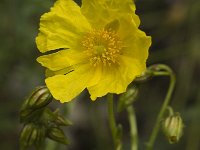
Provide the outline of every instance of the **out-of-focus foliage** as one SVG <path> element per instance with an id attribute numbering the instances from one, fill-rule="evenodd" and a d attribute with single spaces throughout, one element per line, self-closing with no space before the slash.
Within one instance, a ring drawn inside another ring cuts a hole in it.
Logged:
<path id="1" fill-rule="evenodd" d="M 170 145 L 163 135 L 160 133 L 155 146 L 155 150 L 175 150 L 179 149 L 184 150 L 200 150 L 200 130 L 199 126 L 200 122 L 200 89 L 200 82 L 199 78 L 200 74 L 200 18 L 200 0 L 136 0 L 137 9 L 137 13 L 140 17 L 142 22 L 140 28 L 153 37 L 153 44 L 150 50 L 150 56 L 148 60 L 148 65 L 156 63 L 164 63 L 172 67 L 177 76 L 177 83 L 176 88 L 171 105 L 177 111 L 181 113 L 185 126 L 183 136 L 178 144 Z M 38 31 L 39 19 L 42 14 L 48 11 L 54 0 L 1 0 L 0 3 L 0 82 L 0 101 L 1 105 L 0 114 L 0 141 L 1 149 L 10 150 L 19 149 L 19 132 L 22 127 L 19 123 L 19 110 L 23 100 L 32 89 L 37 86 L 43 84 L 44 75 L 44 71 L 35 60 L 40 55 L 35 46 L 35 38 Z M 108 150 L 112 149 L 111 137 L 107 122 L 107 111 L 106 100 L 98 100 L 94 102 L 89 101 L 88 95 L 86 92 L 73 102 L 74 105 L 71 110 L 71 119 L 74 125 L 71 127 L 67 128 L 68 134 L 71 138 L 71 145 L 67 148 L 63 146 L 59 146 L 59 150 L 69 149 L 70 150 Z M 138 123 L 140 142 L 140 149 L 143 150 L 152 128 L 155 121 L 155 118 L 166 92 L 169 80 L 164 77 L 155 78 L 146 83 L 142 84 L 139 89 L 139 96 L 135 104 Z M 124 127 L 124 150 L 129 148 L 128 125 L 125 112 L 117 115 L 118 120 Z M 55 102 L 55 106 L 64 107 Z M 48 150 L 54 149 L 49 145 Z"/>

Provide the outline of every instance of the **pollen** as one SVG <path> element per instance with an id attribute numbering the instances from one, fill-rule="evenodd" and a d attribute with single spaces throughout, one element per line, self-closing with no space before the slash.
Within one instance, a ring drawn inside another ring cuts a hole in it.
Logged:
<path id="1" fill-rule="evenodd" d="M 118 63 L 118 56 L 120 55 L 122 47 L 122 43 L 119 37 L 116 32 L 111 30 L 107 30 L 103 29 L 104 30 L 93 30 L 86 34 L 83 39 L 82 41 L 82 45 L 84 49 L 84 53 L 86 53 L 89 58 L 91 65 L 96 66 L 101 65 L 101 64 L 105 66 L 110 66 Z"/>

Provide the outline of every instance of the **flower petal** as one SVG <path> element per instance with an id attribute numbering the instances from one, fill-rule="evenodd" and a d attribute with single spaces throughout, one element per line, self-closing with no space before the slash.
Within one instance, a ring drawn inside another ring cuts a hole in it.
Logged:
<path id="1" fill-rule="evenodd" d="M 144 63 L 146 63 L 146 62 L 148 55 L 149 48 L 151 44 L 151 38 L 150 36 L 146 36 L 145 32 L 142 31 L 135 26 L 133 21 L 130 20 L 131 16 L 129 15 L 127 15 L 122 17 L 119 19 L 120 25 L 120 29 L 119 27 L 118 33 L 120 37 L 123 42 L 124 49 L 123 50 L 123 55 L 127 56 L 131 56 L 131 57 L 139 60 Z"/>
<path id="2" fill-rule="evenodd" d="M 136 23 L 134 24 L 138 27 L 140 23 L 139 17 L 135 14 L 135 9 L 136 11 L 135 5 L 132 0 L 82 0 L 82 4 L 81 9 L 82 13 L 84 14 L 89 21 L 93 27 L 98 28 L 103 28 L 106 24 L 119 17 L 126 14 L 131 14 L 132 18 L 132 20 Z"/>
<path id="3" fill-rule="evenodd" d="M 68 67 L 71 67 L 80 63 L 85 63 L 83 62 L 87 60 L 86 56 L 87 57 L 83 52 L 81 52 L 74 50 L 69 49 L 65 50 L 62 50 L 52 54 L 46 55 L 41 56 L 37 58 L 37 60 L 42 66 L 46 67 L 52 71 L 58 71 L 64 69 Z"/>
<path id="4" fill-rule="evenodd" d="M 98 71 L 95 69 L 99 69 L 97 68 L 91 68 L 91 65 L 89 64 L 84 64 L 82 65 L 81 65 L 75 70 L 65 75 L 56 75 L 52 77 L 50 77 L 45 80 L 46 84 L 54 98 L 61 101 L 62 103 L 70 101 L 81 93 L 86 87 L 94 85 L 99 81 L 100 77 Z"/>
<path id="5" fill-rule="evenodd" d="M 80 7 L 72 0 L 58 0 L 53 7 L 52 7 L 50 12 L 43 15 L 40 20 L 40 32 L 36 38 L 36 42 L 38 49 L 42 52 L 44 52 L 61 48 L 73 48 L 78 46 L 79 40 L 83 33 L 89 31 L 91 28 L 85 17 L 81 14 L 80 9 Z"/>
<path id="6" fill-rule="evenodd" d="M 97 84 L 88 88 L 92 100 L 94 100 L 98 97 L 101 97 L 107 94 L 108 93 L 114 93 L 119 94 L 125 92 L 128 85 L 133 81 L 135 77 L 141 74 L 145 69 L 145 64 L 142 64 L 137 60 L 130 57 L 124 56 L 120 56 L 119 61 L 119 66 L 114 67 L 110 68 L 108 67 L 103 70 L 101 78 Z"/>

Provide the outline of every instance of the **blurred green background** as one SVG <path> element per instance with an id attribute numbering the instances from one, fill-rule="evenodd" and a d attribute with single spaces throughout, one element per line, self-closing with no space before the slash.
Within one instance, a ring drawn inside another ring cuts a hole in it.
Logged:
<path id="1" fill-rule="evenodd" d="M 176 87 L 171 104 L 176 111 L 180 112 L 185 124 L 184 135 L 178 144 L 170 145 L 164 136 L 160 133 L 155 146 L 154 150 L 200 150 L 200 79 L 199 81 L 200 72 L 200 0 L 136 0 L 137 9 L 137 13 L 140 17 L 142 22 L 140 28 L 153 37 L 153 43 L 150 49 L 150 55 L 148 61 L 148 65 L 159 63 L 164 63 L 172 67 L 177 77 L 177 82 Z M 0 149 L 5 150 L 15 150 L 19 149 L 19 134 L 22 127 L 19 122 L 19 112 L 22 102 L 35 86 L 44 84 L 44 69 L 35 60 L 40 54 L 37 49 L 35 43 L 35 38 L 37 34 L 40 16 L 45 12 L 47 12 L 54 2 L 53 0 L 0 0 L 0 85 Z M 74 105 L 69 116 L 74 125 L 65 129 L 72 145 L 66 147 L 61 145 L 56 149 L 63 150 L 112 150 L 111 137 L 107 121 L 107 111 L 106 100 L 102 99 L 92 103 L 89 98 L 87 91 L 77 99 L 73 101 Z M 164 77 L 155 78 L 141 86 L 139 96 L 135 104 L 135 108 L 137 116 L 140 142 L 140 150 L 145 149 L 145 143 L 149 136 L 157 114 L 164 98 L 168 85 L 168 80 Z M 124 127 L 124 134 L 123 138 L 124 144 L 124 149 L 129 149 L 129 137 L 128 133 L 129 129 L 126 113 L 117 114 L 117 119 Z M 55 103 L 56 107 L 65 107 L 59 103 Z M 47 150 L 53 150 L 53 146 Z"/>

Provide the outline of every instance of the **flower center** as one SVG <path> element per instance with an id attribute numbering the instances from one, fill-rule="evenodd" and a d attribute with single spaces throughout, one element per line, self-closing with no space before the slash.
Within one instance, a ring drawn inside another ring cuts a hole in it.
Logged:
<path id="1" fill-rule="evenodd" d="M 93 30 L 88 33 L 83 39 L 82 42 L 82 46 L 84 47 L 84 51 L 89 57 L 90 61 L 93 66 L 96 66 L 102 64 L 105 66 L 110 66 L 118 62 L 117 59 L 120 54 L 120 52 L 122 48 L 122 43 L 119 37 L 116 33 L 116 32 L 110 30 L 106 30 L 102 29 L 104 30 Z"/>

